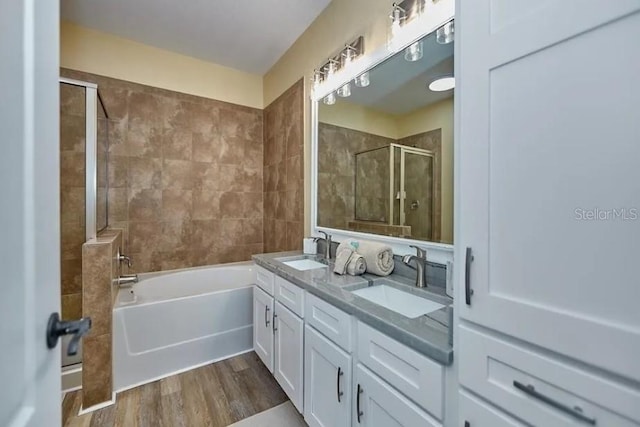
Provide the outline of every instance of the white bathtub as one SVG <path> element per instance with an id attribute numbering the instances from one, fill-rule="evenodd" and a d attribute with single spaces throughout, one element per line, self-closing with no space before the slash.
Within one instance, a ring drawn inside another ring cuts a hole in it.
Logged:
<path id="1" fill-rule="evenodd" d="M 253 263 L 236 263 L 232 264 L 159 273 L 140 274 L 139 282 L 133 286 L 134 299 L 129 289 L 120 289 L 113 314 L 113 350 L 114 390 L 120 391 L 161 378 L 252 350 L 252 286 L 257 278 Z"/>

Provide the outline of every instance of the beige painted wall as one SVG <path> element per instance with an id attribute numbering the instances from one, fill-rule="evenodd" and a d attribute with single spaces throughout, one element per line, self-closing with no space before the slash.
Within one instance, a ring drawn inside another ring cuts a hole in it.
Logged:
<path id="1" fill-rule="evenodd" d="M 263 108 L 263 76 L 255 75 L 191 57 L 186 56 L 97 31 L 68 22 L 61 22 L 61 52 L 60 63 L 61 67 L 82 71 L 189 94 L 256 108 Z"/>
<path id="2" fill-rule="evenodd" d="M 400 138 L 440 128 L 442 129 L 442 203 L 441 240 L 453 243 L 453 183 L 454 167 L 453 163 L 454 119 L 454 112 L 453 97 L 451 97 L 402 117 L 398 118 L 398 130 Z"/>
<path id="3" fill-rule="evenodd" d="M 381 136 L 394 139 L 399 139 L 397 117 L 393 115 L 378 111 L 359 105 L 338 100 L 336 104 L 330 106 L 324 105 L 319 105 L 319 112 L 318 116 L 320 122 Z"/>
<path id="4" fill-rule="evenodd" d="M 327 7 L 269 71 L 264 77 L 264 105 L 268 105 L 301 77 L 305 77 L 304 107 L 305 211 L 305 235 L 310 235 L 311 166 L 310 107 L 309 99 L 311 92 L 310 79 L 314 69 L 324 59 L 330 56 L 345 43 L 361 34 L 364 38 L 365 52 L 372 52 L 384 45 L 387 37 L 388 15 L 394 0 L 333 0 Z"/>

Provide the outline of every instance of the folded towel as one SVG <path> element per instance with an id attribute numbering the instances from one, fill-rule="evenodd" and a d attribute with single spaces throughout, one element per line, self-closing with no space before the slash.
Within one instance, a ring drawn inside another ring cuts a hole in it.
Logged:
<path id="1" fill-rule="evenodd" d="M 356 248 L 357 253 L 364 257 L 367 272 L 381 276 L 386 276 L 392 273 L 394 266 L 393 252 L 390 246 L 380 243 L 363 240 L 348 239 L 339 245 L 338 250 L 342 247 L 352 248 Z"/>
<path id="2" fill-rule="evenodd" d="M 338 248 L 336 255 L 336 258 L 334 266 L 334 272 L 338 274 L 343 275 L 346 273 L 348 264 L 349 264 L 351 258 L 354 253 L 353 249 L 346 246 L 342 248 Z"/>
<path id="3" fill-rule="evenodd" d="M 364 257 L 357 252 L 353 252 L 349 262 L 346 270 L 347 274 L 354 276 L 360 275 L 365 273 L 366 269 L 366 261 Z"/>

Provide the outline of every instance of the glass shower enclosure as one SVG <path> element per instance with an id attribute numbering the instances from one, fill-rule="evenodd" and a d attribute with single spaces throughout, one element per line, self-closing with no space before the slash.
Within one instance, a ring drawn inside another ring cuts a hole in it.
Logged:
<path id="1" fill-rule="evenodd" d="M 355 220 L 382 223 L 397 227 L 399 235 L 421 240 L 433 240 L 435 213 L 434 153 L 425 149 L 390 143 L 390 145 L 355 153 Z"/>
<path id="2" fill-rule="evenodd" d="M 82 245 L 87 241 L 96 237 L 97 233 L 108 226 L 108 153 L 109 149 L 108 134 L 108 115 L 101 98 L 96 84 L 60 77 L 60 180 L 61 286 L 62 318 L 66 320 L 82 318 Z M 67 356 L 68 337 L 64 337 L 62 348 L 62 367 L 79 368 L 82 360 L 82 349 L 74 356 Z"/>

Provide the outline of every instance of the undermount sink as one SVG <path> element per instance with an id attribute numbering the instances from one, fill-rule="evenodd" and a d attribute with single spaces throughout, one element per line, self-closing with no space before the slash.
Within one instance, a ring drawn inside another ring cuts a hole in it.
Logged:
<path id="1" fill-rule="evenodd" d="M 328 266 L 322 263 L 309 259 L 297 259 L 299 260 L 284 261 L 282 263 L 286 265 L 297 270 L 302 271 L 322 268 L 326 268 Z"/>
<path id="2" fill-rule="evenodd" d="M 352 291 L 352 293 L 362 298 L 405 316 L 411 318 L 416 318 L 429 313 L 438 310 L 446 306 L 410 293 L 385 285 L 378 285 Z"/>

